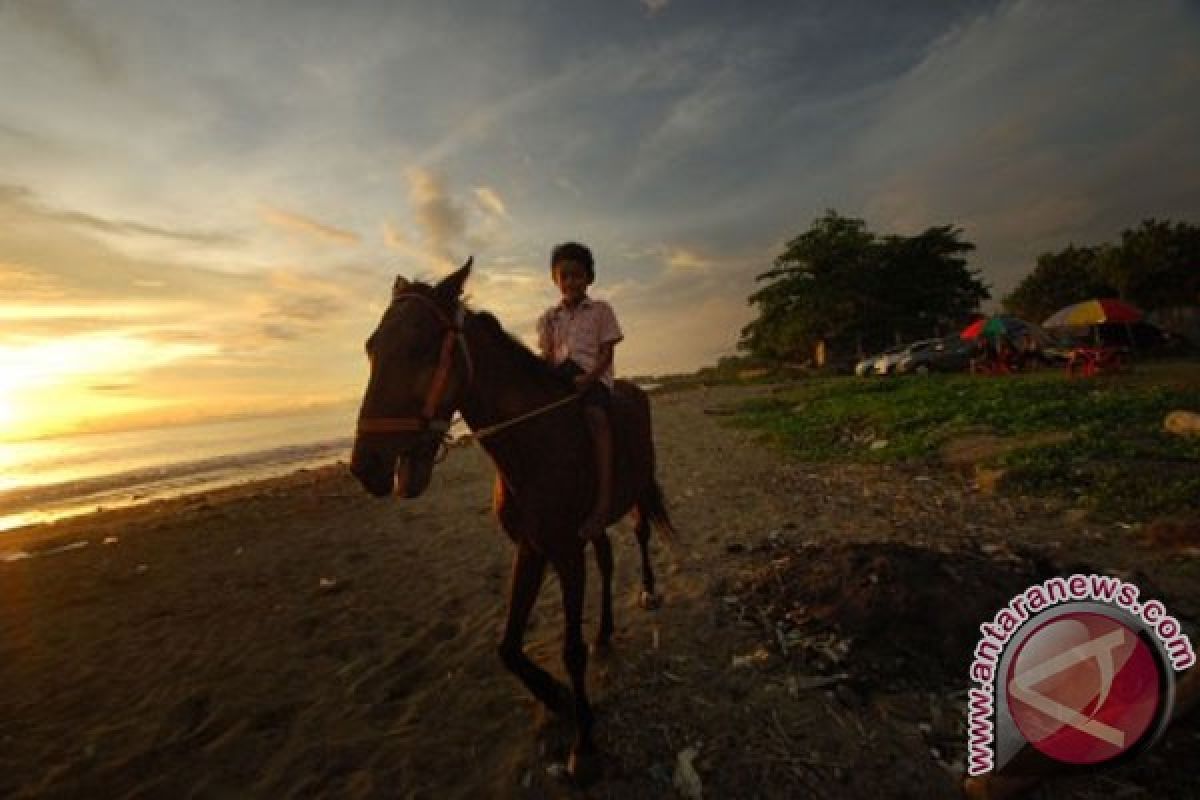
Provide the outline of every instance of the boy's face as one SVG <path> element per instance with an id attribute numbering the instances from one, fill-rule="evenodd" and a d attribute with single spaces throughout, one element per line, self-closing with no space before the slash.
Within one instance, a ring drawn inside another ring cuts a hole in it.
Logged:
<path id="1" fill-rule="evenodd" d="M 554 264 L 553 274 L 555 282 L 566 302 L 572 304 L 579 302 L 585 296 L 589 281 L 588 273 L 583 264 L 574 260 L 562 260 Z"/>

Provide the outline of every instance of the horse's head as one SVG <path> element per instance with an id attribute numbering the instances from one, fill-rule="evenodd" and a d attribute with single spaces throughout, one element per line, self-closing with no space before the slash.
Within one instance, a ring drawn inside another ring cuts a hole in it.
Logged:
<path id="1" fill-rule="evenodd" d="M 435 459 L 451 419 L 470 380 L 470 358 L 461 332 L 465 312 L 459 299 L 473 262 L 470 258 L 463 267 L 433 287 L 410 283 L 398 275 L 393 290 L 392 303 L 365 344 L 371 372 L 360 410 L 350 470 L 370 493 L 381 497 L 392 493 L 409 498 L 419 496 L 429 484 Z"/>

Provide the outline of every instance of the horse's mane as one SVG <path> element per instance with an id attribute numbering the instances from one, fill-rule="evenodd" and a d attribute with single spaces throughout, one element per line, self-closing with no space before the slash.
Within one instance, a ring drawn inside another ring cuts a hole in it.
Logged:
<path id="1" fill-rule="evenodd" d="M 562 382 L 554 373 L 551 367 L 545 360 L 534 353 L 522 342 L 505 330 L 493 314 L 486 311 L 476 311 L 471 313 L 472 318 L 481 325 L 482 330 L 511 356 L 512 361 L 521 372 L 529 378 L 541 381 L 551 381 L 561 386 Z"/>
<path id="2" fill-rule="evenodd" d="M 525 344 L 507 331 L 493 314 L 487 311 L 476 311 L 467 307 L 469 317 L 480 325 L 480 329 L 496 344 L 510 356 L 513 363 L 527 379 L 548 382 L 565 389 L 562 381 L 553 371 L 548 363 L 529 349 Z M 439 297 L 436 288 L 424 282 L 412 282 L 404 289 L 405 293 L 415 293 L 424 295 L 436 301 L 446 299 Z"/>

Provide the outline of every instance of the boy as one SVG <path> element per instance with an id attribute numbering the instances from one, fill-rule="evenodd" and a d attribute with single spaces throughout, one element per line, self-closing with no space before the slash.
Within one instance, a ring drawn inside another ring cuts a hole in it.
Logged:
<path id="1" fill-rule="evenodd" d="M 540 354 L 579 390 L 595 454 L 597 477 L 596 504 L 581 530 L 581 536 L 589 540 L 604 532 L 609 514 L 612 488 L 612 438 L 608 416 L 613 378 L 613 348 L 624 338 L 611 307 L 607 303 L 587 297 L 587 288 L 595 279 L 593 255 L 587 247 L 574 241 L 555 246 L 551 256 L 551 275 L 562 296 L 561 302 L 544 313 L 537 323 Z"/>

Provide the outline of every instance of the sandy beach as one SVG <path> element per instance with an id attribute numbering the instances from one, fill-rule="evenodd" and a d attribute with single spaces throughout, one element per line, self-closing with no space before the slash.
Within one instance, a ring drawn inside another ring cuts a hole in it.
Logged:
<path id="1" fill-rule="evenodd" d="M 492 466 L 478 447 L 455 448 L 424 497 L 414 501 L 370 499 L 342 466 L 300 472 L 282 479 L 83 517 L 0 535 L 0 647 L 0 796 L 19 798 L 424 797 L 671 797 L 679 752 L 691 747 L 706 797 L 956 797 L 961 750 L 953 709 L 962 700 L 951 686 L 816 676 L 803 660 L 776 651 L 753 614 L 734 613 L 763 591 L 753 580 L 784 554 L 869 542 L 918 548 L 946 558 L 1032 559 L 1031 553 L 1145 578 L 1189 626 L 1200 616 L 1194 557 L 1145 550 L 1121 526 L 1078 519 L 1051 500 L 995 497 L 976 490 L 969 476 L 940 468 L 850 467 L 791 463 L 726 422 L 725 408 L 767 387 L 700 390 L 660 396 L 653 401 L 661 478 L 681 538 L 674 549 L 654 543 L 664 606 L 653 613 L 637 608 L 637 551 L 628 522 L 615 528 L 617 632 L 613 655 L 590 666 L 605 777 L 582 792 L 556 776 L 568 743 L 563 723 L 546 719 L 496 658 L 495 646 L 504 611 L 511 548 L 490 514 Z M 1176 730 L 1147 758 L 1103 778 L 1162 798 L 1194 792 L 1180 759 L 1200 746 L 1195 720 Z M 550 577 L 535 612 L 527 648 L 535 659 L 561 676 L 559 594 Z M 1113 786 L 1093 777 L 1058 786 L 1057 797 L 1111 796 Z M 901 618 L 895 636 L 930 625 L 927 619 Z M 587 623 L 594 623 L 598 588 L 591 571 Z M 966 680 L 967 653 L 945 670 Z"/>

